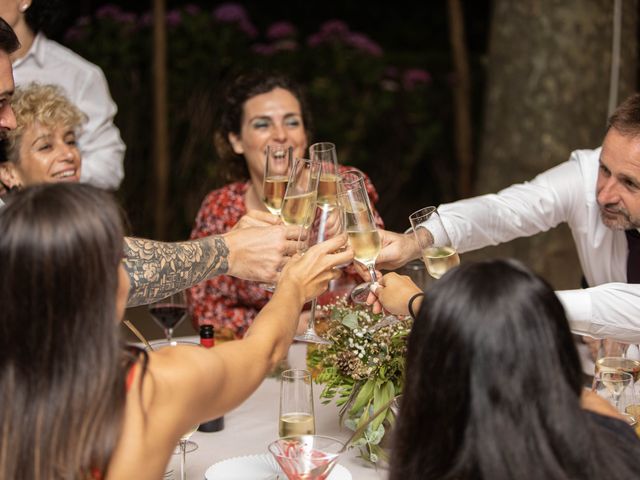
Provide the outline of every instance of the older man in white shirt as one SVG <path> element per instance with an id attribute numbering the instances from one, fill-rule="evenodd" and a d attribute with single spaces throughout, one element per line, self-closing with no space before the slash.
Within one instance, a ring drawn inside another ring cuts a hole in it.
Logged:
<path id="1" fill-rule="evenodd" d="M 573 151 L 569 160 L 539 175 L 531 181 L 511 186 L 497 193 L 441 205 L 438 210 L 454 245 L 461 253 L 546 231 L 565 221 L 570 226 L 585 278 L 590 288 L 557 292 L 566 310 L 573 331 L 598 338 L 609 337 L 636 343 L 640 342 L 640 285 L 637 279 L 627 278 L 640 269 L 640 258 L 632 258 L 628 266 L 629 250 L 628 240 L 640 226 L 640 94 L 635 94 L 620 105 L 610 120 L 610 124 L 601 149 Z M 383 248 L 378 258 L 377 268 L 395 268 L 421 255 L 412 234 L 382 233 Z"/>

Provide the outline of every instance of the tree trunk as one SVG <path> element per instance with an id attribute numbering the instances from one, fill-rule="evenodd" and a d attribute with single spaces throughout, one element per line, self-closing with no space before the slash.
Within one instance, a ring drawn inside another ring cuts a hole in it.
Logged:
<path id="1" fill-rule="evenodd" d="M 483 134 L 475 193 L 494 192 L 513 183 L 531 179 L 537 174 L 568 159 L 571 150 L 598 147 L 604 137 L 607 118 L 613 28 L 614 0 L 495 0 L 490 37 L 487 91 Z M 469 257 L 506 256 L 519 258 L 550 281 L 557 288 L 573 288 L 579 285 L 581 272 L 569 230 L 565 227 L 473 254 Z M 623 0 L 622 15 L 619 93 L 619 103 L 636 89 L 637 0 Z"/>

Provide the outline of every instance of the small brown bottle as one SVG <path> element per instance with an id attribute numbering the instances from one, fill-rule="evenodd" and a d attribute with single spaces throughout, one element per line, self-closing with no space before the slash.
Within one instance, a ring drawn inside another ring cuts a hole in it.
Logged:
<path id="1" fill-rule="evenodd" d="M 206 348 L 212 348 L 215 344 L 214 330 L 212 325 L 206 324 L 200 326 L 200 344 Z M 198 431 L 205 432 L 216 432 L 224 429 L 224 416 L 203 423 L 198 427 Z"/>

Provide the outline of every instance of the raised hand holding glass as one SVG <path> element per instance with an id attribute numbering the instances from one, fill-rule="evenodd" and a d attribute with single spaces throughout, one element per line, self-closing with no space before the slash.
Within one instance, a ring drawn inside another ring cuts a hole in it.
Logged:
<path id="1" fill-rule="evenodd" d="M 421 209 L 411 214 L 409 218 L 415 236 L 422 253 L 422 257 L 428 272 L 434 278 L 438 279 L 450 269 L 456 266 L 460 263 L 459 255 L 454 247 L 438 213 L 436 207 L 430 206 Z"/>

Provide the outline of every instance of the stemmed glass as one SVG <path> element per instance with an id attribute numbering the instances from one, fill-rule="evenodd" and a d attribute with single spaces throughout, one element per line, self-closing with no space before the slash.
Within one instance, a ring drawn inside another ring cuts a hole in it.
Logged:
<path id="1" fill-rule="evenodd" d="M 602 371 L 594 378 L 594 386 L 593 390 L 607 400 L 612 400 L 617 410 L 621 413 L 625 414 L 624 408 L 628 405 L 620 405 L 620 400 L 621 396 L 628 386 L 633 384 L 633 377 L 629 373 L 617 371 Z"/>
<path id="2" fill-rule="evenodd" d="M 287 186 L 292 160 L 293 148 L 280 145 L 267 145 L 265 152 L 266 161 L 263 182 L 263 202 L 268 210 L 275 215 L 280 215 L 282 204 Z"/>
<path id="3" fill-rule="evenodd" d="M 311 213 L 316 207 L 316 201 L 318 189 L 318 185 L 322 167 L 320 162 L 307 159 L 296 158 L 292 167 L 289 177 L 280 214 L 282 219 L 285 224 L 303 226 L 312 221 L 312 217 Z"/>
<path id="4" fill-rule="evenodd" d="M 159 326 L 163 328 L 167 342 L 172 341 L 173 330 L 187 317 L 187 304 L 184 290 L 173 294 L 149 305 L 149 312 Z"/>
<path id="5" fill-rule="evenodd" d="M 326 479 L 337 463 L 338 459 L 343 451 L 343 443 L 336 439 L 330 437 L 318 435 L 302 435 L 296 436 L 284 437 L 269 444 L 268 449 L 278 463 L 289 480 L 317 480 Z"/>
<path id="6" fill-rule="evenodd" d="M 624 343 L 609 339 L 600 340 L 595 366 L 595 373 L 597 377 L 600 372 L 613 371 L 625 372 L 631 374 L 635 383 L 640 377 L 640 361 L 637 354 L 637 345 Z"/>
<path id="7" fill-rule="evenodd" d="M 290 369 L 282 372 L 281 379 L 279 421 L 279 437 L 295 435 L 315 434 L 315 423 L 311 372 L 301 369 Z"/>
<path id="8" fill-rule="evenodd" d="M 298 242 L 298 252 L 302 254 L 311 246 L 339 235 L 344 232 L 344 221 L 342 208 L 337 207 L 327 208 L 323 208 L 319 205 L 320 208 L 315 208 L 309 213 L 314 219 L 306 223 L 301 230 Z M 315 316 L 317 304 L 317 300 L 315 297 L 312 301 L 306 331 L 302 334 L 296 335 L 294 339 L 303 342 L 321 344 L 331 344 L 331 342 L 319 336 L 315 329 Z"/>
<path id="9" fill-rule="evenodd" d="M 460 263 L 459 255 L 454 247 L 438 213 L 436 207 L 430 206 L 421 209 L 411 214 L 409 218 L 415 236 L 422 253 L 422 257 L 428 272 L 433 278 L 438 279 L 450 269 L 456 266 Z"/>
<path id="10" fill-rule="evenodd" d="M 344 211 L 344 226 L 349 238 L 350 245 L 354 251 L 354 259 L 363 264 L 368 270 L 372 281 L 359 284 L 352 292 L 351 297 L 357 303 L 363 303 L 359 299 L 364 293 L 368 294 L 371 284 L 377 282 L 377 277 L 375 269 L 375 262 L 381 248 L 381 240 L 370 205 L 368 195 L 362 178 L 349 180 L 347 177 L 344 182 L 342 174 L 338 194 L 338 203 Z"/>
<path id="11" fill-rule="evenodd" d="M 322 165 L 322 170 L 319 182 L 317 200 L 318 206 L 322 209 L 330 209 L 336 206 L 336 201 L 338 174 L 338 166 L 336 149 L 334 143 L 324 142 L 319 142 L 310 146 L 309 151 L 311 160 L 319 161 Z"/>
<path id="12" fill-rule="evenodd" d="M 195 424 L 186 432 L 180 438 L 178 446 L 179 446 L 181 458 L 180 461 L 180 480 L 186 480 L 186 453 L 191 452 L 197 449 L 198 445 L 189 439 L 198 428 L 199 424 Z M 167 341 L 155 341 L 150 343 L 150 348 L 154 351 L 164 348 L 170 348 L 178 346 L 202 347 L 199 343 L 183 340 L 169 340 Z"/>

